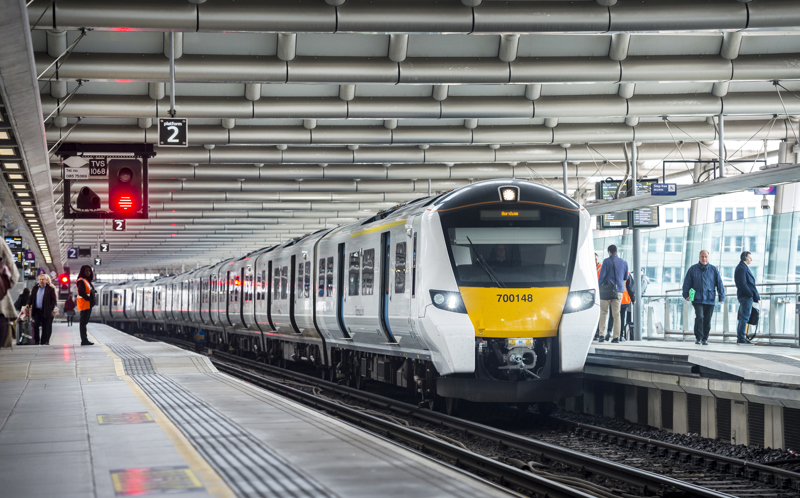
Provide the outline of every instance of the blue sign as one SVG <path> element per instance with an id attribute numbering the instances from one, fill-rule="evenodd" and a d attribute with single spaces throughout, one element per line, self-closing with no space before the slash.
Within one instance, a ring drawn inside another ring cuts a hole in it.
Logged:
<path id="1" fill-rule="evenodd" d="M 47 270 L 44 268 L 38 268 L 38 270 L 37 274 L 40 275 L 45 275 L 47 274 Z"/>
<path id="2" fill-rule="evenodd" d="M 28 261 L 35 261 L 35 256 L 33 252 L 29 250 L 25 252 L 25 260 Z"/>
<path id="3" fill-rule="evenodd" d="M 193 337 L 196 343 L 205 343 L 205 332 L 203 331 L 196 331 Z"/>
<path id="4" fill-rule="evenodd" d="M 672 196 L 677 195 L 677 184 L 671 183 L 653 183 L 651 187 L 651 195 L 656 196 Z"/>
<path id="5" fill-rule="evenodd" d="M 74 247 L 69 247 L 67 251 L 67 255 L 68 259 L 78 259 L 79 250 L 78 249 L 80 248 Z"/>
<path id="6" fill-rule="evenodd" d="M 753 191 L 755 195 L 776 195 L 776 187 L 774 186 L 769 186 L 771 187 L 758 188 Z"/>

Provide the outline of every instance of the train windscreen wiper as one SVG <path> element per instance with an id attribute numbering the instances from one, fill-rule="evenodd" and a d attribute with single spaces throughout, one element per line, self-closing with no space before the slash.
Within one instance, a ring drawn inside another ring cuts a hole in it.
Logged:
<path id="1" fill-rule="evenodd" d="M 497 286 L 501 288 L 505 288 L 505 286 L 499 279 L 490 267 L 483 258 L 481 254 L 477 251 L 474 245 L 467 235 L 467 239 L 472 249 L 476 256 L 476 259 L 480 265 Z"/>

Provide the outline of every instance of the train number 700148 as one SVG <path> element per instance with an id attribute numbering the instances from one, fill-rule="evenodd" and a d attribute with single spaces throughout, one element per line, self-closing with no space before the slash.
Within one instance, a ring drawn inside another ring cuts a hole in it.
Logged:
<path id="1" fill-rule="evenodd" d="M 498 302 L 508 302 L 506 303 L 515 302 L 533 302 L 533 298 L 532 294 L 497 294 Z"/>

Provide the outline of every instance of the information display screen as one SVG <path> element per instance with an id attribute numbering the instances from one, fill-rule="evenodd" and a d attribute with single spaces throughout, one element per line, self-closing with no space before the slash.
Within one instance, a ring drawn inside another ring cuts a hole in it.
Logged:
<path id="1" fill-rule="evenodd" d="M 631 228 L 655 228 L 659 227 L 659 206 L 651 206 L 649 207 L 631 211 Z M 637 183 L 636 196 L 650 196 L 652 185 L 659 182 L 657 179 L 640 179 Z M 632 188 L 632 180 L 628 180 L 628 188 Z"/>
<path id="2" fill-rule="evenodd" d="M 17 251 L 22 249 L 22 237 L 5 237 L 5 241 L 12 252 Z"/>
<path id="3" fill-rule="evenodd" d="M 615 180 L 609 180 L 596 183 L 596 198 L 599 200 L 612 200 L 616 198 L 617 191 L 619 187 L 619 198 L 624 198 L 627 193 L 627 186 L 623 183 L 620 187 L 621 181 Z M 628 212 L 617 212 L 598 216 L 599 229 L 616 229 L 627 228 L 629 225 Z"/>

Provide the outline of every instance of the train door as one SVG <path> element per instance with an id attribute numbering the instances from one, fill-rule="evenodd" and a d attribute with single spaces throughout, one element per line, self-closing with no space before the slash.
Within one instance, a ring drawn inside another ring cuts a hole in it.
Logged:
<path id="1" fill-rule="evenodd" d="M 296 281 L 297 277 L 295 265 L 296 265 L 296 255 L 292 255 L 289 267 L 290 276 L 289 287 L 289 310 L 290 322 L 294 332 L 299 334 L 301 333 L 297 325 L 295 318 L 295 299 L 297 298 L 296 285 Z"/>
<path id="2" fill-rule="evenodd" d="M 388 306 L 388 318 L 391 330 L 395 338 L 402 338 L 401 343 L 409 347 L 425 349 L 425 345 L 421 340 L 418 334 L 414 334 L 410 325 L 412 290 L 412 260 L 413 242 L 404 231 L 395 233 L 391 245 L 391 253 L 389 275 L 394 277 L 387 282 L 390 290 L 390 298 Z"/>
<path id="3" fill-rule="evenodd" d="M 346 279 L 345 274 L 345 244 L 341 242 L 338 246 L 337 256 L 338 260 L 336 302 L 336 312 L 338 325 L 344 337 L 348 339 L 351 338 L 350 334 L 344 322 L 345 286 Z"/>
<path id="4" fill-rule="evenodd" d="M 390 289 L 390 266 L 391 244 L 391 235 L 388 231 L 381 234 L 380 277 L 379 317 L 382 329 L 390 342 L 397 342 L 392 332 L 389 317 L 389 305 L 391 298 Z"/>
<path id="5" fill-rule="evenodd" d="M 265 276 L 264 277 L 264 282 L 267 300 L 267 320 L 272 332 L 277 330 L 274 324 L 272 317 L 273 293 L 275 288 L 275 284 L 273 281 L 273 262 L 271 259 L 268 263 L 268 268 Z"/>

